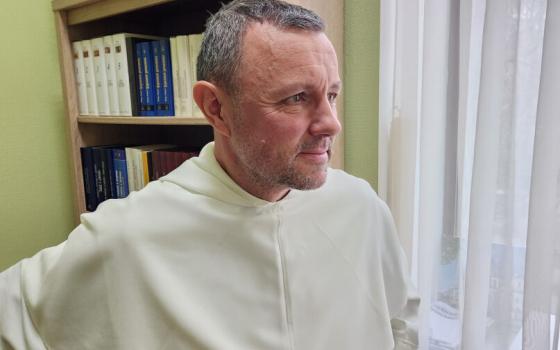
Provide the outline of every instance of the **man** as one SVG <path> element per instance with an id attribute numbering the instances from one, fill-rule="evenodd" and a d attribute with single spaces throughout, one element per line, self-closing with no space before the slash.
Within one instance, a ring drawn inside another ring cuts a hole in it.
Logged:
<path id="1" fill-rule="evenodd" d="M 388 209 L 364 181 L 328 167 L 332 143 L 340 128 L 334 105 L 341 86 L 336 55 L 323 30 L 322 20 L 309 10 L 274 0 L 239 0 L 225 6 L 208 21 L 198 68 L 199 82 L 193 87 L 195 100 L 214 129 L 215 142 L 206 146 L 199 157 L 188 161 L 171 174 L 124 199 L 105 202 L 95 213 L 82 215 L 82 223 L 62 245 L 45 250 L 0 274 L 0 335 L 2 348 L 31 349 L 328 349 L 416 349 L 416 334 L 412 321 L 418 300 L 409 295 L 404 259 Z"/>

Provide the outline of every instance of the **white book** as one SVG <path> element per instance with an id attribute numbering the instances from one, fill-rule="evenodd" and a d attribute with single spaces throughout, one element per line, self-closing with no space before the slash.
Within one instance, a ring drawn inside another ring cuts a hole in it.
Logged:
<path id="1" fill-rule="evenodd" d="M 110 113 L 109 100 L 105 59 L 103 38 L 99 37 L 91 40 L 93 55 L 93 59 L 95 78 L 97 99 L 97 103 L 99 115 L 109 115 Z"/>
<path id="2" fill-rule="evenodd" d="M 179 92 L 179 74 L 177 52 L 177 37 L 171 37 L 170 40 L 171 62 L 172 71 L 173 93 L 175 113 L 176 116 L 183 114 L 181 109 Z"/>
<path id="3" fill-rule="evenodd" d="M 190 89 L 192 92 L 192 89 L 197 80 L 197 61 L 198 55 L 201 49 L 202 39 L 203 38 L 202 34 L 194 34 L 188 36 L 189 50 L 190 57 L 191 79 L 191 84 Z M 202 112 L 194 100 L 194 98 L 191 98 L 192 110 L 192 116 L 200 118 L 205 118 Z M 191 91 L 191 96 L 193 95 Z"/>
<path id="4" fill-rule="evenodd" d="M 109 100 L 109 105 L 110 115 L 119 115 L 119 101 L 117 83 L 115 65 L 115 60 L 113 40 L 112 36 L 108 35 L 103 37 L 105 60 L 106 71 L 107 81 L 107 85 Z"/>
<path id="5" fill-rule="evenodd" d="M 124 33 L 113 35 L 113 42 L 115 50 L 115 62 L 117 85 L 119 101 L 119 107 L 120 115 L 129 116 L 133 115 L 131 95 L 131 91 L 129 73 L 129 69 L 133 71 L 133 66 L 129 67 L 129 62 L 126 43 L 126 38 Z M 129 187 L 130 183 L 131 172 L 128 168 L 128 163 L 127 166 L 127 170 L 129 174 Z M 136 95 L 132 97 L 136 99 Z M 134 189 L 131 186 L 131 191 Z M 127 160 L 128 159 L 128 152 L 127 155 Z"/>
<path id="6" fill-rule="evenodd" d="M 86 93 L 87 96 L 88 112 L 89 115 L 98 115 L 97 99 L 96 90 L 94 69 L 92 47 L 90 40 L 83 40 L 82 43 L 84 63 L 84 70 Z"/>
<path id="7" fill-rule="evenodd" d="M 76 89 L 78 100 L 78 107 L 80 115 L 87 115 L 88 113 L 87 95 L 85 83 L 85 78 L 84 63 L 82 43 L 79 41 L 77 41 L 72 43 L 74 62 L 74 68 L 76 85 Z"/>
<path id="8" fill-rule="evenodd" d="M 125 150 L 126 161 L 127 173 L 129 192 L 137 191 L 137 177 L 136 170 L 137 166 L 136 156 L 134 153 L 134 149 L 130 147 L 126 147 Z"/>
<path id="9" fill-rule="evenodd" d="M 180 116 L 192 116 L 192 84 L 190 64 L 190 59 L 188 39 L 186 35 L 177 36 L 177 48 L 179 65 L 179 90 L 180 100 L 179 98 L 180 109 L 182 113 Z"/>

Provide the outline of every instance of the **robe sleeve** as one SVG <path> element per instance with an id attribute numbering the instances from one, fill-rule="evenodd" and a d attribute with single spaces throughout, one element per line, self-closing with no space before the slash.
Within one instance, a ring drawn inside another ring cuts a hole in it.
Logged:
<path id="1" fill-rule="evenodd" d="M 0 350 L 17 350 L 21 349 L 38 350 L 42 350 L 46 348 L 32 320 L 23 295 L 22 278 L 23 265 L 30 259 L 26 259 L 19 262 L 1 273 L 0 274 Z M 35 259 L 46 263 L 46 266 L 50 266 L 52 261 L 56 261 L 63 248 L 64 243 L 57 246 L 45 249 L 35 255 Z"/>

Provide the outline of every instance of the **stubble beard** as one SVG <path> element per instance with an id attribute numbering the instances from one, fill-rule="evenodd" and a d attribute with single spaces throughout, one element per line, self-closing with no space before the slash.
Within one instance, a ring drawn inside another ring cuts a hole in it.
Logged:
<path id="1" fill-rule="evenodd" d="M 287 188 L 287 189 L 308 190 L 319 188 L 325 183 L 328 166 L 328 162 L 321 164 L 302 164 L 299 168 L 297 163 L 303 161 L 296 159 L 300 149 L 305 149 L 309 142 L 301 145 L 295 154 L 273 154 L 264 147 L 259 147 L 246 141 L 234 142 L 234 146 L 237 150 L 239 160 L 243 165 L 252 183 L 261 188 L 269 190 Z M 317 145 L 317 140 L 312 143 Z M 302 165 L 305 169 L 299 169 Z"/>
<path id="2" fill-rule="evenodd" d="M 296 158 L 301 151 L 322 147 L 328 148 L 328 158 L 330 162 L 331 155 L 331 146 L 334 141 L 332 137 L 322 136 L 300 143 L 296 150 L 288 150 L 282 154 L 266 148 L 266 140 L 259 140 L 251 137 L 246 125 L 237 117 L 234 123 L 234 134 L 238 136 L 231 139 L 232 145 L 236 151 L 238 159 L 253 184 L 265 191 L 284 189 L 311 190 L 316 189 L 323 185 L 326 180 L 328 166 L 329 162 L 322 164 L 297 164 L 304 161 Z"/>

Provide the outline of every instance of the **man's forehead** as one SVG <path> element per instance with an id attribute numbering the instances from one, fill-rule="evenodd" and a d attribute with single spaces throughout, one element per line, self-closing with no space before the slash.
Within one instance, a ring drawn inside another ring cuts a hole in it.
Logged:
<path id="1" fill-rule="evenodd" d="M 330 42 L 323 32 L 305 30 L 296 28 L 292 29 L 280 28 L 271 24 L 266 22 L 262 23 L 256 22 L 249 25 L 246 31 L 243 44 L 243 54 L 264 55 L 273 55 L 280 52 L 284 53 L 294 51 L 300 51 L 313 48 L 308 45 L 314 41 L 323 41 L 330 44 Z"/>

